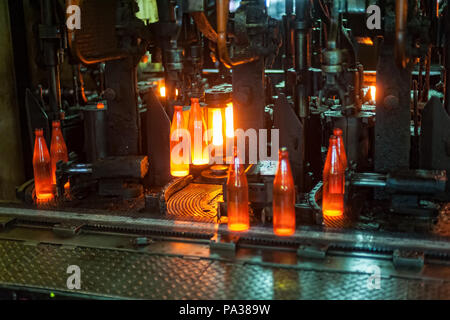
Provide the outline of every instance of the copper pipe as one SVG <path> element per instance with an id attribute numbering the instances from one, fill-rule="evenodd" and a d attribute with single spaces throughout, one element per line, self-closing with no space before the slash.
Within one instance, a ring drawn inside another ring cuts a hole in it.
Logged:
<path id="1" fill-rule="evenodd" d="M 215 42 L 213 43 L 217 43 L 217 34 L 213 27 L 211 25 L 206 16 L 204 12 L 192 12 L 191 15 L 196 23 L 197 27 L 209 40 Z"/>
<path id="2" fill-rule="evenodd" d="M 237 66 L 254 61 L 258 58 L 257 57 L 253 57 L 236 61 L 231 60 L 228 52 L 227 43 L 227 26 L 229 10 L 229 0 L 217 0 L 216 4 L 217 16 L 217 44 L 219 56 L 220 61 L 228 68 L 231 68 Z"/>
<path id="3" fill-rule="evenodd" d="M 406 33 L 408 10 L 408 0 L 396 0 L 396 24 L 395 47 L 395 59 L 399 67 L 405 68 L 408 63 L 408 60 L 406 56 Z"/>

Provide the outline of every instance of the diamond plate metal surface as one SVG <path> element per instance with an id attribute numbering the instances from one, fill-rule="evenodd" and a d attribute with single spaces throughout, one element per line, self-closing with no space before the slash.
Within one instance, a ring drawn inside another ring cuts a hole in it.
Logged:
<path id="1" fill-rule="evenodd" d="M 216 262 L 210 266 L 203 276 L 201 286 L 201 291 L 189 296 L 193 299 L 272 299 L 279 300 L 302 299 L 363 300 L 396 299 L 450 299 L 450 282 L 446 283 L 395 278 L 381 279 L 381 290 L 369 290 L 367 286 L 369 275 L 335 272 L 324 272 L 278 268 L 271 268 L 253 265 L 241 265 Z"/>
<path id="2" fill-rule="evenodd" d="M 0 241 L 0 284 L 19 285 L 59 290 L 68 290 L 66 282 L 70 274 L 66 273 L 68 266 L 73 265 L 79 266 L 81 270 L 81 292 L 115 297 L 157 299 L 182 299 L 209 264 L 209 261 L 183 259 L 175 257 L 151 255 L 115 250 L 106 250 L 87 248 L 71 248 L 65 249 L 58 246 L 46 245 L 35 246 L 13 241 Z"/>
<path id="3" fill-rule="evenodd" d="M 67 291 L 66 283 L 68 275 L 66 271 L 69 265 L 78 265 L 81 269 L 82 288 L 80 292 L 112 297 L 147 299 L 310 299 L 450 299 L 450 282 L 423 280 L 415 280 L 395 277 L 381 278 L 381 290 L 369 290 L 367 286 L 368 274 L 306 270 L 290 267 L 272 267 L 253 264 L 233 263 L 207 259 L 191 259 L 180 257 L 128 251 L 86 248 L 68 248 L 52 245 L 36 245 L 29 243 L 10 241 L 0 241 L 0 286 L 5 285 L 23 286 L 53 290 Z"/>

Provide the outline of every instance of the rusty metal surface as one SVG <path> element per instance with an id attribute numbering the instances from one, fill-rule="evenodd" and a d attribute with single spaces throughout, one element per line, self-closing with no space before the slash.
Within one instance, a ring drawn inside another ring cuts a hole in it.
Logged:
<path id="1" fill-rule="evenodd" d="M 450 237 L 450 204 L 445 204 L 441 210 L 436 223 L 433 228 L 432 233 L 441 236 L 446 237 Z"/>

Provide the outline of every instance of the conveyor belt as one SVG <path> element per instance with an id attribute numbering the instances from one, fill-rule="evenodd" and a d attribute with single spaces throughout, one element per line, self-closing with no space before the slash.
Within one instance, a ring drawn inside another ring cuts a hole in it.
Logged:
<path id="1" fill-rule="evenodd" d="M 167 207 L 167 213 L 169 218 L 174 218 L 208 222 L 217 222 L 217 202 L 222 199 L 222 186 L 209 184 L 190 184 L 181 191 L 176 193 L 168 200 Z"/>

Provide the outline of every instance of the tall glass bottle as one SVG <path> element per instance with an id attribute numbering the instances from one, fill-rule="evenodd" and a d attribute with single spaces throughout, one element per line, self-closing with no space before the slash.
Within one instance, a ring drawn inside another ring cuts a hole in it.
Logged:
<path id="1" fill-rule="evenodd" d="M 248 184 L 243 164 L 237 155 L 236 149 L 235 149 L 233 162 L 230 166 L 228 174 L 227 187 L 227 204 L 228 226 L 229 230 L 234 231 L 245 231 L 249 229 L 249 217 L 248 194 Z"/>
<path id="2" fill-rule="evenodd" d="M 279 159 L 276 173 L 273 185 L 273 223 L 274 233 L 279 236 L 289 236 L 295 233 L 296 226 L 295 211 L 295 187 L 290 164 L 288 152 L 286 148 L 282 148 L 279 152 Z"/>
<path id="3" fill-rule="evenodd" d="M 56 165 L 59 161 L 68 162 L 68 153 L 65 141 L 62 134 L 60 121 L 53 121 L 52 126 L 52 137 L 50 150 L 51 158 L 52 180 L 53 184 L 56 184 Z"/>
<path id="4" fill-rule="evenodd" d="M 339 151 L 338 140 L 335 136 L 331 136 L 329 142 L 329 146 L 326 160 L 323 173 L 323 195 L 322 204 L 323 214 L 326 216 L 342 216 L 344 212 L 344 179 L 345 171 L 342 160 L 339 156 Z"/>
<path id="5" fill-rule="evenodd" d="M 338 128 L 335 128 L 333 133 L 337 138 L 339 155 L 343 164 L 344 164 L 344 170 L 347 168 L 348 164 L 345 148 L 343 140 L 343 133 L 342 129 Z"/>
<path id="6" fill-rule="evenodd" d="M 171 175 L 175 177 L 183 177 L 189 175 L 190 147 L 190 142 L 183 141 L 188 137 L 184 134 L 185 132 L 183 110 L 183 106 L 175 106 L 173 119 L 171 127 L 170 139 L 170 146 L 171 158 L 170 163 Z"/>
<path id="7" fill-rule="evenodd" d="M 35 142 L 33 158 L 33 163 L 35 186 L 36 197 L 38 201 L 48 201 L 54 199 L 54 188 L 52 182 L 51 165 L 51 161 L 50 156 L 43 134 L 43 129 L 35 129 Z"/>
<path id="8" fill-rule="evenodd" d="M 206 135 L 207 131 L 207 127 L 203 112 L 202 111 L 199 102 L 198 98 L 191 98 L 191 107 L 189 119 L 189 130 L 191 137 L 191 157 L 193 165 L 204 165 L 209 163 L 209 153 L 207 149 L 208 139 Z"/>

